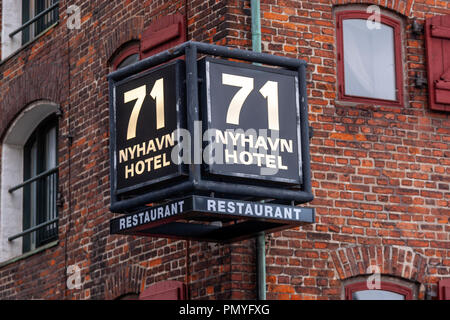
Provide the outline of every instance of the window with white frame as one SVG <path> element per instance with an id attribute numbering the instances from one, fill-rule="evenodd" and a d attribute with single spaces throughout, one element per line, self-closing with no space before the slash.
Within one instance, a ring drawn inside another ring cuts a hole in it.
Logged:
<path id="1" fill-rule="evenodd" d="M 56 114 L 59 110 L 56 104 L 49 102 L 36 102 L 21 113 L 10 127 L 1 143 L 2 152 L 0 186 L 0 262 L 2 262 L 31 251 L 57 240 L 58 236 L 58 210 L 57 206 L 58 182 L 57 148 L 58 134 L 58 126 Z"/>
<path id="2" fill-rule="evenodd" d="M 2 60 L 9 56 L 26 44 L 44 32 L 50 27 L 57 23 L 59 18 L 59 0 L 2 0 L 2 24 L 1 28 L 2 50 Z"/>
<path id="3" fill-rule="evenodd" d="M 36 20 L 28 26 L 22 30 L 22 45 L 28 42 L 51 26 L 58 21 L 58 5 L 59 0 L 22 0 L 22 25 L 29 23 L 32 19 L 36 18 Z M 48 11 L 47 14 L 43 12 Z"/>
<path id="4" fill-rule="evenodd" d="M 56 205 L 57 185 L 58 172 L 57 167 L 57 120 L 56 116 L 52 115 L 38 126 L 27 141 L 24 147 L 24 183 L 17 185 L 23 188 L 23 229 L 26 230 L 41 225 L 42 227 L 32 232 L 23 235 L 23 251 L 26 252 L 34 249 L 53 240 L 57 237 L 57 209 Z"/>

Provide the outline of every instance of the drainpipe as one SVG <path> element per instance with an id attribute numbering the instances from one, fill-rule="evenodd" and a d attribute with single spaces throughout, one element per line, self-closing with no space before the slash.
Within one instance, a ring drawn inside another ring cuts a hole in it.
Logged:
<path id="1" fill-rule="evenodd" d="M 265 242 L 265 232 L 260 232 L 256 238 L 257 272 L 257 280 L 258 300 L 266 300 L 266 265 Z M 261 31 L 260 8 L 260 0 L 251 0 L 251 16 L 252 26 L 251 30 L 252 36 L 252 50 L 256 52 L 261 52 Z"/>
<path id="2" fill-rule="evenodd" d="M 256 244 L 257 266 L 257 278 L 258 300 L 266 300 L 266 270 L 265 239 L 265 232 L 260 232 L 256 239 Z"/>
<path id="3" fill-rule="evenodd" d="M 260 1 L 258 0 L 251 0 L 251 16 L 252 26 L 251 30 L 252 36 L 252 50 L 256 52 L 261 52 L 261 30 L 260 9 Z"/>

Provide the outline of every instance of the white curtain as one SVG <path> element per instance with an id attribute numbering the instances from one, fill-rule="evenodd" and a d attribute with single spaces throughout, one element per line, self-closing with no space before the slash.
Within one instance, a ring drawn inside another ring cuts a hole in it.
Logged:
<path id="1" fill-rule="evenodd" d="M 396 92 L 394 31 L 392 27 L 381 24 L 379 29 L 369 29 L 367 26 L 367 21 L 362 19 L 348 19 L 343 21 L 344 68 L 345 78 L 345 94 L 354 96 L 390 100 L 396 100 L 397 96 Z"/>

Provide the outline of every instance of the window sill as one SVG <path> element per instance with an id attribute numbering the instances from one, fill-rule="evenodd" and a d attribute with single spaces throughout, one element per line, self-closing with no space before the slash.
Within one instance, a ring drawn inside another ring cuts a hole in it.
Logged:
<path id="1" fill-rule="evenodd" d="M 59 244 L 59 240 L 55 240 L 55 241 L 49 243 L 45 245 L 21 255 L 0 263 L 0 268 L 4 267 L 8 265 L 25 259 L 48 249 L 56 246 Z"/>
<path id="2" fill-rule="evenodd" d="M 400 100 L 387 100 L 371 98 L 348 96 L 343 96 L 336 100 L 340 101 L 338 102 L 346 103 L 371 105 L 380 106 L 390 106 L 403 107 L 402 101 L 403 97 L 402 96 Z"/>
<path id="3" fill-rule="evenodd" d="M 381 101 L 370 100 L 360 99 L 362 100 L 347 99 L 341 98 L 335 100 L 335 105 L 343 106 L 356 107 L 360 106 L 381 107 L 389 107 L 400 108 L 404 107 L 404 104 L 400 103 L 397 101 L 392 101 L 392 103 L 385 101 L 379 100 Z"/>
<path id="4" fill-rule="evenodd" d="M 1 66 L 18 54 L 23 50 L 34 43 L 42 37 L 47 34 L 48 31 L 54 28 L 58 25 L 59 25 L 59 21 L 57 21 L 46 29 L 41 32 L 41 33 L 31 40 L 12 53 L 4 59 L 2 60 L 0 60 L 0 66 Z"/>

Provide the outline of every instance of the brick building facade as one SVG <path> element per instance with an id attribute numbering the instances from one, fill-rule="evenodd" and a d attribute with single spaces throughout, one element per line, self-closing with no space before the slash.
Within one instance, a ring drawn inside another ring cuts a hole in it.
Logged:
<path id="1" fill-rule="evenodd" d="M 11 11 L 11 1 L 0 0 L 1 49 L 0 76 L 0 221 L 0 299 L 114 299 L 129 294 L 139 294 L 152 285 L 169 279 L 187 284 L 190 299 L 256 299 L 256 273 L 255 240 L 248 240 L 226 245 L 191 241 L 109 235 L 109 220 L 118 215 L 109 211 L 109 103 L 107 75 L 114 69 L 114 60 L 130 44 L 139 42 L 143 31 L 160 18 L 178 13 L 184 16 L 188 39 L 251 50 L 251 28 L 250 1 L 233 0 L 213 1 L 59 1 L 59 20 L 32 40 L 11 50 L 4 20 L 21 13 Z M 267 53 L 303 59 L 308 63 L 309 122 L 314 131 L 310 147 L 314 201 L 306 205 L 316 209 L 316 223 L 305 227 L 291 229 L 266 236 L 267 299 L 345 299 L 347 288 L 359 280 L 364 281 L 373 271 L 368 267 L 377 266 L 381 273 L 381 279 L 410 289 L 415 299 L 438 298 L 438 283 L 450 277 L 450 118 L 448 112 L 429 110 L 427 85 L 417 85 L 417 79 L 427 78 L 427 57 L 424 31 L 415 32 L 412 25 L 424 26 L 426 18 L 450 14 L 450 2 L 443 0 L 261 0 L 262 50 Z M 399 22 L 402 92 L 403 100 L 397 104 L 345 101 L 340 90 L 337 14 L 347 10 L 364 11 L 373 3 L 381 8 L 381 14 Z M 57 114 L 58 212 L 58 233 L 54 240 L 27 252 L 7 238 L 22 231 L 22 222 L 12 224 L 10 215 L 22 216 L 22 198 L 7 190 L 22 180 L 21 152 L 29 135 L 38 124 L 34 120 L 42 120 L 52 114 Z M 80 28 L 67 28 L 69 5 L 76 5 L 80 10 Z M 71 266 L 76 266 L 80 276 L 80 286 L 72 289 L 66 284 L 72 280 Z"/>

